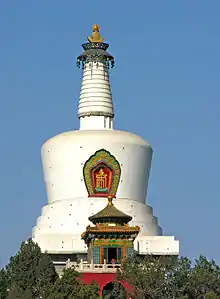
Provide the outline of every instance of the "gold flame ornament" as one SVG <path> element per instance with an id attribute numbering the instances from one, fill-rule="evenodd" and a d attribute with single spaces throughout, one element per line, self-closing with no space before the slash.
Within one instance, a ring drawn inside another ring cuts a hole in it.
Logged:
<path id="1" fill-rule="evenodd" d="M 94 24 L 92 28 L 93 30 L 92 37 L 88 36 L 88 41 L 92 43 L 102 43 L 104 39 L 105 38 L 101 38 L 99 31 L 100 27 L 99 29 L 99 25 L 95 24 Z"/>

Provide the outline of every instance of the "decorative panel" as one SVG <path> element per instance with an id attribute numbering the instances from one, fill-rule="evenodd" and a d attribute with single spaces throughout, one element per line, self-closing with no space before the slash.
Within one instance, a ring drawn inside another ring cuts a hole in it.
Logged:
<path id="1" fill-rule="evenodd" d="M 116 247 L 119 246 L 133 247 L 133 243 L 132 240 L 124 239 L 100 239 L 96 240 L 93 240 L 92 244 L 95 246 L 109 246 L 114 245 L 112 246 L 116 245 Z"/>
<path id="2" fill-rule="evenodd" d="M 116 194 L 119 183 L 121 172 L 120 165 L 116 158 L 107 151 L 103 149 L 101 149 L 88 159 L 84 166 L 83 171 L 84 178 L 89 197 L 107 197 L 109 196 L 116 197 Z"/>

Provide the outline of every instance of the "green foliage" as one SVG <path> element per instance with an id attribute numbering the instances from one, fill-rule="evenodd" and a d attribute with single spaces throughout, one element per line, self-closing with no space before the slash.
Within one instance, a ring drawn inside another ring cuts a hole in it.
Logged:
<path id="1" fill-rule="evenodd" d="M 194 267 L 188 258 L 157 257 L 148 255 L 142 258 L 136 256 L 129 259 L 123 264 L 121 270 L 118 272 L 117 277 L 118 281 L 126 281 L 128 284 L 133 286 L 133 291 L 130 295 L 131 298 L 140 299 L 146 298 L 147 299 L 213 299 L 220 298 L 220 269 L 214 261 L 208 261 L 205 257 L 201 256 L 195 262 Z"/>
<path id="2" fill-rule="evenodd" d="M 95 299 L 99 298 L 98 290 L 98 286 L 94 284 L 89 285 L 85 285 L 81 283 L 79 273 L 74 270 L 75 269 L 70 268 L 66 270 L 64 270 L 62 277 L 58 280 L 56 281 L 50 295 L 49 295 L 48 299 Z"/>
<path id="3" fill-rule="evenodd" d="M 23 295 L 23 291 L 20 287 L 13 285 L 10 289 L 10 290 L 8 294 L 7 299 L 21 299 Z"/>
<path id="4" fill-rule="evenodd" d="M 81 284 L 79 273 L 72 269 L 65 270 L 63 276 L 59 278 L 55 270 L 55 268 L 50 258 L 46 253 L 42 253 L 39 246 L 30 239 L 27 241 L 22 243 L 20 248 L 16 255 L 10 258 L 10 261 L 6 268 L 0 271 L 0 299 L 14 299 L 18 298 L 27 299 L 36 299 L 40 298 L 45 299 L 82 299 L 80 298 L 89 299 L 95 299 L 99 298 L 98 291 L 98 286 L 94 284 L 88 285 Z"/>
<path id="5" fill-rule="evenodd" d="M 27 288 L 23 293 L 22 295 L 22 299 L 35 299 L 36 297 L 35 295 L 34 297 L 32 290 Z M 37 298 L 41 298 L 39 297 L 37 296 Z M 46 297 L 41 297 L 44 298 Z"/>
<path id="6" fill-rule="evenodd" d="M 24 292 L 20 287 L 16 286 L 12 286 L 12 287 L 9 292 L 7 298 L 8 299 L 18 299 L 16 298 L 22 299 L 20 298 L 25 299 L 34 299 L 37 297 L 34 297 L 31 290 L 30 289 L 26 289 Z"/>
<path id="7" fill-rule="evenodd" d="M 71 298 L 88 299 L 96 299 L 100 298 L 98 293 L 99 289 L 97 285 L 94 283 L 93 283 L 89 285 L 81 284 L 78 295 L 78 297 L 73 297 Z"/>
<path id="8" fill-rule="evenodd" d="M 126 281 L 129 285 L 133 287 L 133 292 L 131 292 L 130 297 L 139 299 L 146 298 L 154 298 L 156 299 L 169 298 L 171 287 L 168 282 L 168 277 L 170 277 L 170 273 L 174 263 L 173 258 L 169 257 L 157 257 L 149 255 L 142 257 L 135 256 L 129 259 L 123 264 L 121 269 L 118 273 L 118 281 Z"/>
<path id="9" fill-rule="evenodd" d="M 205 257 L 201 256 L 193 263 L 188 259 L 183 257 L 182 258 L 161 256 L 154 256 L 149 255 L 142 257 L 134 256 L 126 260 L 117 274 L 117 278 L 111 290 L 106 292 L 104 299 L 110 299 L 114 298 L 123 299 L 127 299 L 125 290 L 121 284 L 122 281 L 131 286 L 129 297 L 133 299 L 220 299 L 220 267 L 213 261 L 208 261 Z M 9 263 L 5 269 L 0 270 L 0 299 L 59 299 L 99 299 L 98 286 L 94 283 L 87 285 L 83 284 L 79 273 L 73 269 L 69 269 L 65 270 L 61 278 L 59 278 L 49 257 L 46 253 L 42 253 L 38 245 L 30 239 L 22 243 L 18 252 L 15 256 L 11 258 Z"/>
<path id="10" fill-rule="evenodd" d="M 179 258 L 174 258 L 170 268 L 169 269 L 168 273 L 166 275 L 165 279 L 168 291 L 169 298 L 173 298 L 184 299 L 189 297 L 185 297 L 186 293 L 186 290 L 188 283 L 192 267 L 191 261 L 187 258 L 186 257 L 183 257 Z"/>
<path id="11" fill-rule="evenodd" d="M 187 292 L 190 296 L 195 298 L 199 298 L 203 295 L 208 294 L 207 296 L 212 296 L 212 294 L 214 294 L 218 296 L 220 296 L 220 269 L 213 260 L 209 261 L 204 257 L 200 255 L 199 259 L 197 259 L 195 264 L 190 273 L 190 275 L 187 287 Z"/>
<path id="12" fill-rule="evenodd" d="M 50 258 L 47 254 L 42 254 L 42 255 L 36 268 L 36 287 L 37 293 L 40 297 L 45 298 L 47 298 L 49 294 L 51 289 L 58 278 L 55 268 Z"/>
<path id="13" fill-rule="evenodd" d="M 7 294 L 7 289 L 8 285 L 7 281 L 7 277 L 5 269 L 1 269 L 3 270 L 0 270 L 0 299 L 2 299 L 6 298 Z"/>
<path id="14" fill-rule="evenodd" d="M 108 294 L 103 293 L 103 299 L 110 299 L 114 298 L 121 299 L 127 299 L 127 293 L 125 289 L 122 285 L 122 284 L 116 281 L 114 282 L 113 283 L 113 289 L 109 292 L 108 290 Z"/>
<path id="15" fill-rule="evenodd" d="M 214 292 L 211 292 L 207 293 L 204 297 L 204 299 L 220 299 L 220 296 L 216 295 Z"/>
<path id="16" fill-rule="evenodd" d="M 73 269 L 68 269 L 66 270 L 65 270 L 62 277 L 55 282 L 54 286 L 51 291 L 51 293 L 48 298 L 49 299 L 57 299 L 61 298 L 65 299 L 72 298 L 70 297 L 74 292 L 74 290 L 78 287 L 79 283 L 78 280 L 79 274 Z"/>
<path id="17" fill-rule="evenodd" d="M 6 267 L 8 290 L 9 288 L 9 298 L 14 296 L 15 298 L 21 294 L 22 298 L 34 298 L 39 297 L 46 298 L 47 293 L 58 277 L 53 264 L 49 257 L 46 253 L 41 253 L 40 247 L 30 239 L 28 241 L 22 242 L 20 249 L 16 255 L 10 259 L 10 263 Z"/>
<path id="18" fill-rule="evenodd" d="M 13 287 L 18 288 L 25 292 L 28 285 L 30 289 L 33 289 L 35 285 L 36 279 L 35 271 L 37 267 L 39 261 L 41 257 L 41 251 L 38 245 L 36 244 L 30 239 L 30 240 L 22 243 L 19 251 L 15 256 L 10 258 L 10 262 L 6 268 L 9 286 L 9 288 Z"/>

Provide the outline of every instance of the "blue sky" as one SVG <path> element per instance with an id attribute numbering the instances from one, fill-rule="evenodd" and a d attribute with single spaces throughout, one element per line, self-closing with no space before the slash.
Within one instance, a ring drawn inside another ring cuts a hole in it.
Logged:
<path id="1" fill-rule="evenodd" d="M 154 153 L 147 199 L 164 230 L 164 234 L 175 235 L 180 241 L 181 254 L 192 258 L 201 254 L 216 259 L 220 264 L 220 219 L 219 215 L 220 205 L 219 173 L 220 165 L 220 140 L 219 136 L 220 118 L 220 40 L 220 2 L 203 0 L 131 1 L 85 1 L 59 0 L 17 1 L 0 0 L 0 97 L 1 101 L 0 116 L 1 145 L 0 150 L 0 194 L 1 198 L 0 221 L 1 246 L 0 251 L 0 265 L 4 265 L 10 256 L 16 252 L 22 240 L 29 237 L 43 206 L 47 202 L 43 180 L 40 152 L 43 141 L 61 132 L 78 128 L 77 109 L 77 101 L 80 87 L 81 71 L 75 67 L 76 56 L 82 52 L 81 45 L 91 33 L 91 27 L 95 22 L 101 25 L 101 33 L 110 44 L 109 52 L 115 56 L 116 64 L 111 73 L 112 90 L 116 113 L 115 128 L 137 133 L 153 145 Z"/>

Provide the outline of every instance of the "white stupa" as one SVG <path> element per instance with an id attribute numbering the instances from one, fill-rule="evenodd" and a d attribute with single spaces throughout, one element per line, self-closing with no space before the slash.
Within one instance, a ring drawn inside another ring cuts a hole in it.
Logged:
<path id="1" fill-rule="evenodd" d="M 78 57 L 77 62 L 78 66 L 82 66 L 83 74 L 78 109 L 78 115 L 80 122 L 80 129 L 76 131 L 68 131 L 53 137 L 44 143 L 42 150 L 42 158 L 44 177 L 48 200 L 48 204 L 43 207 L 41 216 L 37 219 L 37 223 L 33 230 L 33 238 L 40 246 L 42 250 L 47 252 L 57 258 L 61 256 L 68 257 L 82 257 L 88 252 L 81 235 L 89 223 L 88 217 L 96 213 L 106 206 L 106 198 L 109 194 L 115 198 L 114 202 L 116 207 L 133 218 L 130 225 L 140 225 L 141 231 L 135 241 L 135 249 L 141 254 L 170 254 L 177 255 L 179 251 L 179 242 L 171 236 L 162 236 L 162 230 L 158 223 L 157 218 L 153 215 L 153 211 L 146 201 L 148 182 L 152 156 L 152 148 L 147 142 L 137 135 L 124 131 L 114 130 L 114 113 L 108 68 L 114 66 L 114 58 L 106 51 L 109 45 L 104 43 L 99 34 L 98 26 L 94 25 L 92 38 L 88 37 L 89 42 L 83 45 L 84 53 Z"/>

